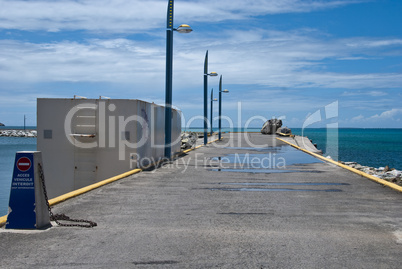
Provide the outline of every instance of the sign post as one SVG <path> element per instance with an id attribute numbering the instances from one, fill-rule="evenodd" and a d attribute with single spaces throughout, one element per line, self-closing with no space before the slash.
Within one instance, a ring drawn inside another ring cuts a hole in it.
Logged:
<path id="1" fill-rule="evenodd" d="M 16 153 L 15 162 L 11 187 L 9 203 L 9 210 L 5 229 L 38 229 L 50 226 L 49 212 L 47 207 L 39 171 L 39 163 L 43 168 L 42 161 L 41 152 L 35 151 L 21 151 Z"/>

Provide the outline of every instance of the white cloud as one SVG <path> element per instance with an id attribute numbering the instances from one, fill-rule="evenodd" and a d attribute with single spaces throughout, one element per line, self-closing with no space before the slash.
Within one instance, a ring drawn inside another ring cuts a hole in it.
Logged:
<path id="1" fill-rule="evenodd" d="M 401 46 L 402 44 L 402 39 L 388 39 L 384 40 L 378 39 L 363 39 L 359 38 L 354 40 L 353 39 L 346 44 L 351 47 L 368 48 L 372 48 L 390 46 Z"/>
<path id="2" fill-rule="evenodd" d="M 350 119 L 350 123 L 357 124 L 361 124 L 365 125 L 369 124 L 369 126 L 373 127 L 377 126 L 382 127 L 376 124 L 378 124 L 382 125 L 400 121 L 400 117 L 402 116 L 402 109 L 394 108 L 389 110 L 388 110 L 381 113 L 370 116 L 364 116 L 361 114 Z"/>
<path id="3" fill-rule="evenodd" d="M 373 120 L 377 121 L 382 120 L 386 120 L 394 118 L 395 116 L 402 115 L 402 109 L 398 109 L 394 108 L 393 109 L 386 111 L 382 112 L 381 114 L 377 114 L 370 117 L 368 120 Z"/>
<path id="4" fill-rule="evenodd" d="M 373 58 L 363 57 L 341 57 L 343 58 L 338 58 L 338 60 L 352 61 L 361 60 L 373 60 Z"/>
<path id="5" fill-rule="evenodd" d="M 65 42 L 41 44 L 25 43 L 14 41 L 0 41 L 0 79 L 4 81 L 16 81 L 28 83 L 35 82 L 74 81 L 89 82 L 94 81 L 98 82 L 103 81 L 120 83 L 130 81 L 151 79 L 158 74 L 163 74 L 164 66 L 164 57 L 160 50 L 132 41 L 119 39 L 106 41 L 90 40 L 88 44 L 83 44 L 75 42 Z"/>
<path id="6" fill-rule="evenodd" d="M 82 29 L 95 31 L 102 30 L 116 32 L 131 31 L 135 31 L 153 28 L 161 25 L 162 21 L 159 19 L 165 16 L 167 4 L 161 1 L 130 1 L 114 0 L 110 1 L 104 0 L 90 1 L 92 0 L 72 1 L 48 1 L 44 0 L 34 1 L 17 1 L 1 0 L 0 5 L 2 8 L 0 12 L 0 28 L 7 29 L 56 31 L 63 30 L 78 30 Z"/>
<path id="7" fill-rule="evenodd" d="M 363 53 L 360 49 L 345 47 L 345 40 L 322 40 L 314 38 L 303 32 L 279 32 L 265 31 L 260 29 L 250 37 L 247 32 L 237 31 L 223 36 L 222 43 L 204 41 L 200 40 L 199 45 L 211 48 L 217 58 L 213 60 L 210 56 L 211 62 L 216 63 L 217 70 L 222 70 L 226 74 L 233 74 L 229 79 L 235 83 L 246 84 L 250 83 L 250 77 L 256 84 L 269 85 L 279 87 L 309 87 L 367 89 L 380 88 L 392 88 L 399 87 L 402 83 L 402 74 L 396 73 L 373 72 L 369 73 L 347 73 L 326 71 L 327 65 L 325 60 L 351 55 L 355 53 Z"/>
<path id="8" fill-rule="evenodd" d="M 160 28 L 165 25 L 167 4 L 166 0 L 148 0 L 144 1 L 136 0 L 127 1 L 121 0 L 82 0 L 78 1 L 68 0 L 57 1 L 47 0 L 32 0 L 28 1 L 8 0 L 0 0 L 0 28 L 6 29 L 58 31 L 65 30 L 82 30 L 116 32 L 136 32 L 148 29 Z M 270 14 L 304 12 L 333 8 L 361 2 L 362 1 L 352 1 L 284 0 L 280 1 L 274 0 L 206 0 L 201 1 L 176 1 L 175 11 L 176 17 L 188 22 L 209 22 L 238 19 L 244 19 L 249 17 Z"/>
<path id="9" fill-rule="evenodd" d="M 365 119 L 363 115 L 359 115 L 354 117 L 349 121 L 353 123 L 357 122 L 360 122 L 364 120 Z"/>
<path id="10" fill-rule="evenodd" d="M 257 29 L 253 31 L 230 31 L 220 33 L 220 38 L 210 35 L 206 37 L 202 35 L 176 35 L 175 40 L 174 67 L 174 82 L 177 87 L 191 88 L 202 83 L 202 70 L 205 51 L 209 49 L 209 71 L 218 71 L 232 84 L 254 84 L 272 87 L 305 88 L 327 88 L 372 89 L 361 91 L 367 96 L 381 96 L 385 93 L 374 88 L 398 88 L 402 83 L 402 73 L 339 73 L 325 71 L 325 59 L 335 59 L 340 56 L 353 55 L 355 49 L 347 49 L 343 40 L 324 41 L 307 35 L 304 31 L 282 32 Z M 0 40 L 0 80 L 7 81 L 32 82 L 70 81 L 89 82 L 102 81 L 114 83 L 129 83 L 153 86 L 163 86 L 165 67 L 165 50 L 164 37 L 151 39 L 153 41 L 137 41 L 124 38 L 94 39 L 79 43 L 78 41 L 66 41 L 47 43 L 34 43 L 5 40 Z M 345 92 L 344 96 L 361 93 L 357 92 Z"/>
<path id="11" fill-rule="evenodd" d="M 384 96 L 388 95 L 388 93 L 383 91 L 363 91 L 360 90 L 356 91 L 344 91 L 346 92 L 342 93 L 342 96 L 350 97 L 351 96 L 370 96 L 375 97 Z"/>

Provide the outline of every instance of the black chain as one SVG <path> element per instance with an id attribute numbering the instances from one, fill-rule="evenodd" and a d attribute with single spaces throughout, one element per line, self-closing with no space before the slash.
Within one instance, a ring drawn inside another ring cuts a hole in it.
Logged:
<path id="1" fill-rule="evenodd" d="M 48 208 L 50 219 L 51 221 L 55 221 L 59 226 L 70 227 L 76 227 L 91 228 L 97 226 L 97 223 L 96 223 L 92 221 L 81 219 L 72 219 L 64 214 L 58 214 L 54 215 L 52 211 L 49 203 L 47 194 L 43 169 L 40 163 L 38 163 L 40 179 L 41 179 L 44 194 L 46 203 Z M 63 220 L 72 222 L 83 223 L 89 223 L 87 224 L 72 224 L 60 223 L 59 220 Z"/>

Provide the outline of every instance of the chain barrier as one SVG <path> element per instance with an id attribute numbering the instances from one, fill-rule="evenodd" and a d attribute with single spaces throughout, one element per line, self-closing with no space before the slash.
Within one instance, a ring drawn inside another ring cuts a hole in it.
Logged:
<path id="1" fill-rule="evenodd" d="M 64 214 L 58 214 L 54 215 L 51 209 L 48 199 L 45 182 L 44 174 L 43 169 L 40 163 L 38 164 L 39 168 L 39 173 L 42 184 L 43 189 L 46 203 L 48 208 L 50 219 L 51 221 L 55 221 L 59 226 L 70 227 L 76 227 L 91 228 L 97 226 L 97 223 L 92 221 L 81 219 L 72 219 Z M 61 220 L 73 222 L 77 222 L 75 223 L 62 223 L 58 221 Z M 88 223 L 86 224 L 77 224 L 79 223 Z"/>

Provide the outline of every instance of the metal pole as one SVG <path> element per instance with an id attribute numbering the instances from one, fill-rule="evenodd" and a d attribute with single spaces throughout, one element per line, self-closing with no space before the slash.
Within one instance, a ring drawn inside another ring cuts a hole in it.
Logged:
<path id="1" fill-rule="evenodd" d="M 213 100 L 214 102 L 213 97 L 213 88 L 211 91 L 211 101 L 210 116 L 211 114 L 210 120 L 211 130 L 210 134 L 212 137 L 213 131 Z"/>
<path id="2" fill-rule="evenodd" d="M 171 158 L 171 147 L 172 113 L 172 79 L 173 57 L 173 18 L 174 4 L 174 0 L 169 0 L 167 11 L 167 18 L 166 41 L 166 77 L 165 110 L 165 157 L 169 159 Z"/>
<path id="3" fill-rule="evenodd" d="M 208 75 L 208 51 L 207 49 L 204 63 L 204 145 L 206 145 L 208 140 L 207 136 L 208 122 L 207 113 L 207 93 Z"/>
<path id="4" fill-rule="evenodd" d="M 222 75 L 220 76 L 219 87 L 219 134 L 218 139 L 221 140 L 221 124 L 222 108 Z"/>

